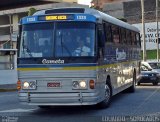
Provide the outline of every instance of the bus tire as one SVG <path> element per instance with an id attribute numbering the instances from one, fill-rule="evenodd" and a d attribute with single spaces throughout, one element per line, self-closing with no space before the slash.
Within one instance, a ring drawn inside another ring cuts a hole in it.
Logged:
<path id="1" fill-rule="evenodd" d="M 137 84 L 139 87 L 140 83 L 140 82 L 138 82 Z"/>
<path id="2" fill-rule="evenodd" d="M 132 86 L 131 86 L 125 90 L 129 93 L 134 93 L 135 92 L 136 82 L 136 72 L 134 70 L 133 77 L 133 82 Z M 137 84 L 139 84 L 138 82 Z"/>
<path id="3" fill-rule="evenodd" d="M 153 82 L 153 85 L 156 86 L 158 85 L 158 82 Z"/>
<path id="4" fill-rule="evenodd" d="M 109 107 L 111 102 L 112 92 L 111 86 L 108 84 L 110 83 L 106 83 L 105 88 L 105 99 L 101 102 L 98 104 L 98 108 L 103 109 Z"/>

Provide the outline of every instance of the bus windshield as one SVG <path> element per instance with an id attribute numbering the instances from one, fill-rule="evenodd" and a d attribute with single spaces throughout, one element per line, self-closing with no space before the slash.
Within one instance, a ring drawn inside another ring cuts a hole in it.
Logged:
<path id="1" fill-rule="evenodd" d="M 20 53 L 19 57 L 21 58 L 50 57 L 66 57 L 87 56 L 95 56 L 95 25 L 94 23 L 80 22 L 57 22 L 53 23 L 47 23 L 29 24 L 23 25 L 22 28 L 20 44 Z"/>

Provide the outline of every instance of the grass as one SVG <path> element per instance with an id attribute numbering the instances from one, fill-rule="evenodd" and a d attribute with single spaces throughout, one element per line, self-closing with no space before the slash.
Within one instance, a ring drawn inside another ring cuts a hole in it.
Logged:
<path id="1" fill-rule="evenodd" d="M 157 50 L 148 50 L 146 51 L 147 59 L 157 59 Z M 143 57 L 143 51 L 141 51 L 141 57 Z M 159 56 L 160 58 L 160 53 Z"/>

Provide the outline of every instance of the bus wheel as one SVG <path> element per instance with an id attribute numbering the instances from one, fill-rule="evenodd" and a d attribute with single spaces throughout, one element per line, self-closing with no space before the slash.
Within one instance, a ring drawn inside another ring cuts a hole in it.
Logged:
<path id="1" fill-rule="evenodd" d="M 105 87 L 105 99 L 97 105 L 99 106 L 97 107 L 104 109 L 102 108 L 106 108 L 109 107 L 111 100 L 112 95 L 111 86 L 108 84 L 106 84 Z"/>
<path id="2" fill-rule="evenodd" d="M 137 84 L 139 87 L 140 83 L 140 82 L 138 82 Z"/>
<path id="3" fill-rule="evenodd" d="M 153 82 L 154 87 L 155 86 L 158 85 L 158 82 Z"/>

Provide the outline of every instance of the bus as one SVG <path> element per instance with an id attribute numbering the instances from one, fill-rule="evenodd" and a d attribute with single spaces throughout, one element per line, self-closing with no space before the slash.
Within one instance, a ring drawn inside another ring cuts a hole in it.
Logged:
<path id="1" fill-rule="evenodd" d="M 17 68 L 18 74 L 17 89 L 20 102 L 29 105 L 36 105 L 42 108 L 53 106 L 70 106 L 93 105 L 97 105 L 101 108 L 105 108 L 110 105 L 112 97 L 113 96 L 122 91 L 133 92 L 135 91 L 135 85 L 138 75 L 140 72 L 140 38 L 139 31 L 137 28 L 97 10 L 90 8 L 77 8 L 72 7 L 68 8 L 59 8 L 43 10 L 38 11 L 32 16 L 25 17 L 20 20 L 18 40 L 17 44 L 18 50 Z M 83 44 L 85 47 L 81 48 Z"/>

